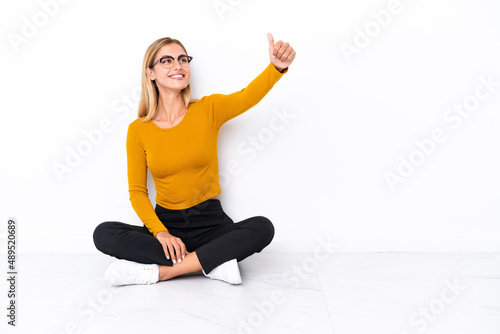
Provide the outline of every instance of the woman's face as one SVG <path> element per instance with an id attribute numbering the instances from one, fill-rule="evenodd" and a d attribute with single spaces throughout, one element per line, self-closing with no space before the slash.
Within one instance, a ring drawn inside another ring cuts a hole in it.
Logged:
<path id="1" fill-rule="evenodd" d="M 167 90 L 180 91 L 189 85 L 190 81 L 190 70 L 189 65 L 185 66 L 180 65 L 178 61 L 178 56 L 187 54 L 186 53 L 183 48 L 179 45 L 175 43 L 169 43 L 171 44 L 164 45 L 157 53 L 154 59 L 156 61 L 164 56 L 168 55 L 174 57 L 173 66 L 167 69 L 160 62 L 156 63 L 152 69 L 146 69 L 147 74 L 151 80 L 155 80 L 160 91 L 167 89 Z"/>

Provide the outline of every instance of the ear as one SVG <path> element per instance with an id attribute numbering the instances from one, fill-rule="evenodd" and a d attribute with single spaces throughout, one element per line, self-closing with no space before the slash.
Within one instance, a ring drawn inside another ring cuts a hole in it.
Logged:
<path id="1" fill-rule="evenodd" d="M 146 74 L 149 78 L 150 80 L 154 81 L 155 79 L 155 75 L 153 70 L 149 68 L 146 68 Z"/>

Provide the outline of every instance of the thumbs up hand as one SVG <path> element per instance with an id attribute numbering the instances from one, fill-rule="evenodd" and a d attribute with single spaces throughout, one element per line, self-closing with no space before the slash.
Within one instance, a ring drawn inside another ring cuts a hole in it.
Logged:
<path id="1" fill-rule="evenodd" d="M 296 53 L 290 45 L 280 40 L 275 45 L 273 36 L 268 32 L 269 48 L 270 60 L 274 65 L 278 71 L 283 72 L 293 61 L 295 57 Z"/>

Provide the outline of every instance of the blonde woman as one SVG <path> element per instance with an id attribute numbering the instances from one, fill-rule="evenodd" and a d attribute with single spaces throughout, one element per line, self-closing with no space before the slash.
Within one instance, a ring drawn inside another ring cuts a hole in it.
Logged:
<path id="1" fill-rule="evenodd" d="M 197 100 L 191 100 L 190 75 L 190 63 L 192 58 L 180 41 L 168 37 L 159 39 L 150 45 L 145 54 L 142 69 L 142 87 L 138 118 L 129 125 L 126 142 L 129 191 L 131 204 L 145 226 L 139 226 L 109 221 L 97 226 L 93 235 L 95 246 L 102 252 L 120 259 L 109 266 L 105 273 L 105 279 L 113 285 L 151 284 L 185 274 L 200 271 L 207 277 L 235 284 L 242 283 L 237 262 L 265 248 L 273 239 L 274 227 L 270 220 L 260 215 L 235 223 L 225 213 L 217 196 L 221 193 L 218 173 L 217 138 L 220 127 L 229 120 L 241 114 L 258 103 L 287 71 L 296 54 L 290 45 L 281 41 L 275 43 L 272 35 L 268 34 L 270 62 L 266 69 L 245 88 L 232 94 L 213 94 Z M 147 171 L 148 167 L 153 178 L 157 194 L 154 209 L 148 197 L 147 182 Z M 229 69 L 221 67 L 221 76 Z"/>

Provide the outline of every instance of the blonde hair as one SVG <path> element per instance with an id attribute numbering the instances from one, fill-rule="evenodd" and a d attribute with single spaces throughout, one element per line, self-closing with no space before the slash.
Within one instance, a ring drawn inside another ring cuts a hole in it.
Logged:
<path id="1" fill-rule="evenodd" d="M 187 51 L 180 41 L 169 37 L 165 37 L 157 40 L 150 45 L 146 51 L 143 61 L 142 70 L 142 75 L 141 92 L 138 110 L 138 118 L 145 118 L 141 121 L 146 122 L 152 119 L 157 110 L 159 94 L 158 88 L 155 81 L 150 79 L 149 78 L 146 73 L 146 69 L 153 65 L 157 52 L 165 45 L 173 43 L 177 44 L 182 47 L 186 55 L 188 55 Z M 187 109 L 190 103 L 196 101 L 191 99 L 191 87 L 189 85 L 180 91 Z"/>

